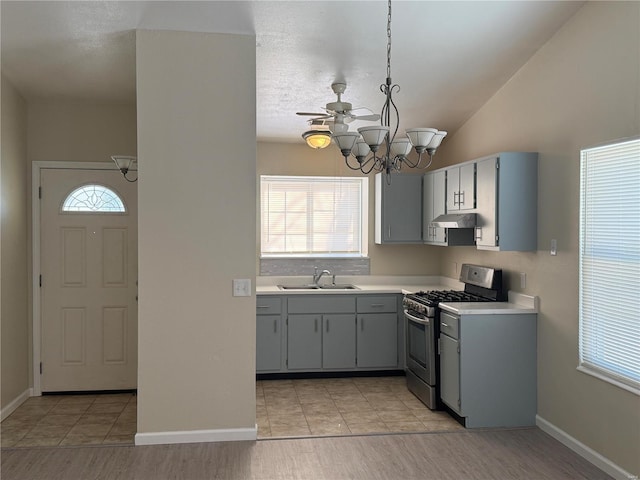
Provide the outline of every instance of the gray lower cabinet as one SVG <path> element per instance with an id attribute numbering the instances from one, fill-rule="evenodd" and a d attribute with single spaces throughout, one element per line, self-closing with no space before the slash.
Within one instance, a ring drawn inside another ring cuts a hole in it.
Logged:
<path id="1" fill-rule="evenodd" d="M 287 364 L 288 370 L 350 369 L 354 369 L 356 361 L 355 314 L 345 314 L 324 315 L 316 314 L 295 314 L 288 317 L 288 330 L 287 341 L 288 347 Z"/>
<path id="2" fill-rule="evenodd" d="M 442 334 L 440 337 L 440 359 L 441 377 L 440 388 L 441 400 L 452 408 L 455 412 L 460 413 L 460 370 L 459 343 L 458 339 Z"/>
<path id="3" fill-rule="evenodd" d="M 370 294 L 350 295 L 313 294 L 309 295 L 260 295 L 257 300 L 257 312 L 256 369 L 258 373 L 368 370 L 379 369 L 402 369 L 404 325 L 398 312 L 401 304 L 401 295 L 394 294 L 378 295 Z"/>
<path id="4" fill-rule="evenodd" d="M 323 315 L 323 360 L 322 365 L 324 369 L 354 369 L 356 366 L 356 337 L 355 318 L 353 314 L 334 315 Z"/>
<path id="5" fill-rule="evenodd" d="M 355 325 L 356 299 L 354 295 L 326 295 L 296 295 L 287 297 L 287 369 L 291 371 L 341 369 L 353 369 L 355 365 Z"/>
<path id="6" fill-rule="evenodd" d="M 358 314 L 357 321 L 357 365 L 361 368 L 390 368 L 397 367 L 398 363 L 397 335 L 398 315 L 393 313 L 379 313 L 377 314 Z"/>
<path id="7" fill-rule="evenodd" d="M 537 314 L 489 314 L 455 315 L 441 310 L 439 344 L 441 384 L 441 400 L 465 420 L 465 427 L 518 427 L 535 425 L 537 407 L 536 328 Z"/>
<path id="8" fill-rule="evenodd" d="M 279 372 L 282 368 L 282 328 L 283 324 L 282 313 L 282 298 L 274 296 L 258 296 L 256 304 L 257 309 L 256 334 L 256 372 Z"/>
<path id="9" fill-rule="evenodd" d="M 298 314 L 296 315 L 289 315 L 288 319 L 287 340 L 287 366 L 289 370 L 297 370 L 318 369 L 322 368 L 322 316 L 318 314 Z"/>
<path id="10" fill-rule="evenodd" d="M 362 295 L 357 297 L 357 367 L 362 368 L 396 368 L 400 365 L 399 358 L 398 341 L 399 335 L 398 295 Z"/>

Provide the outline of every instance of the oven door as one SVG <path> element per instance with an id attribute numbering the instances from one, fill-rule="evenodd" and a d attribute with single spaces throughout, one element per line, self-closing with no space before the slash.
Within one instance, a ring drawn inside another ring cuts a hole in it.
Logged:
<path id="1" fill-rule="evenodd" d="M 434 319 L 415 315 L 405 309 L 404 313 L 406 321 L 406 358 L 407 368 L 426 383 L 434 387 L 436 383 L 435 360 L 434 327 Z"/>

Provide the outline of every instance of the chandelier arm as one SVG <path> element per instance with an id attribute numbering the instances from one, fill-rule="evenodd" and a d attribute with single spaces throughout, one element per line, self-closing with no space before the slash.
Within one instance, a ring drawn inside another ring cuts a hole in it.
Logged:
<path id="1" fill-rule="evenodd" d="M 358 166 L 352 166 L 349 161 L 349 156 L 344 156 L 345 162 L 347 167 L 354 171 L 358 170 L 362 171 L 362 163 L 361 165 L 358 161 Z"/>
<path id="2" fill-rule="evenodd" d="M 408 167 L 413 168 L 419 168 L 419 167 L 421 160 L 419 156 L 418 159 L 416 162 L 412 162 L 409 158 L 408 156 L 404 157 L 403 156 L 402 160 Z"/>

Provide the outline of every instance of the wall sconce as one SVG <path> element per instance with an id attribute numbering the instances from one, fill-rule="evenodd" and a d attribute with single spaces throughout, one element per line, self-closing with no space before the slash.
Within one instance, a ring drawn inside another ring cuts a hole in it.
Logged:
<path id="1" fill-rule="evenodd" d="M 123 175 L 125 179 L 129 182 L 135 182 L 138 180 L 137 173 L 135 179 L 128 179 L 127 174 L 137 161 L 137 157 L 133 156 L 127 156 L 115 155 L 110 157 L 115 163 L 118 169 Z"/>

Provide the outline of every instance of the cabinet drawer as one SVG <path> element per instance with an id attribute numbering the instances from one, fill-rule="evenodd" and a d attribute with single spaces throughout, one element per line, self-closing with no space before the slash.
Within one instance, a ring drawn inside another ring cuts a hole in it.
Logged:
<path id="1" fill-rule="evenodd" d="M 356 309 L 356 305 L 355 296 L 349 295 L 327 295 L 321 294 L 319 295 L 298 295 L 288 297 L 288 308 L 287 310 L 289 314 L 319 313 L 323 314 L 336 313 L 355 313 Z"/>
<path id="2" fill-rule="evenodd" d="M 459 317 L 455 316 L 441 310 L 440 315 L 440 329 L 441 333 L 445 334 L 455 339 L 459 339 Z"/>
<path id="3" fill-rule="evenodd" d="M 389 313 L 393 313 L 397 312 L 397 297 L 394 295 L 379 296 L 369 295 L 357 297 L 357 313 L 380 313 L 384 312 Z"/>
<path id="4" fill-rule="evenodd" d="M 282 298 L 279 296 L 258 296 L 256 302 L 256 312 L 258 315 L 267 314 L 280 314 L 282 310 Z"/>

